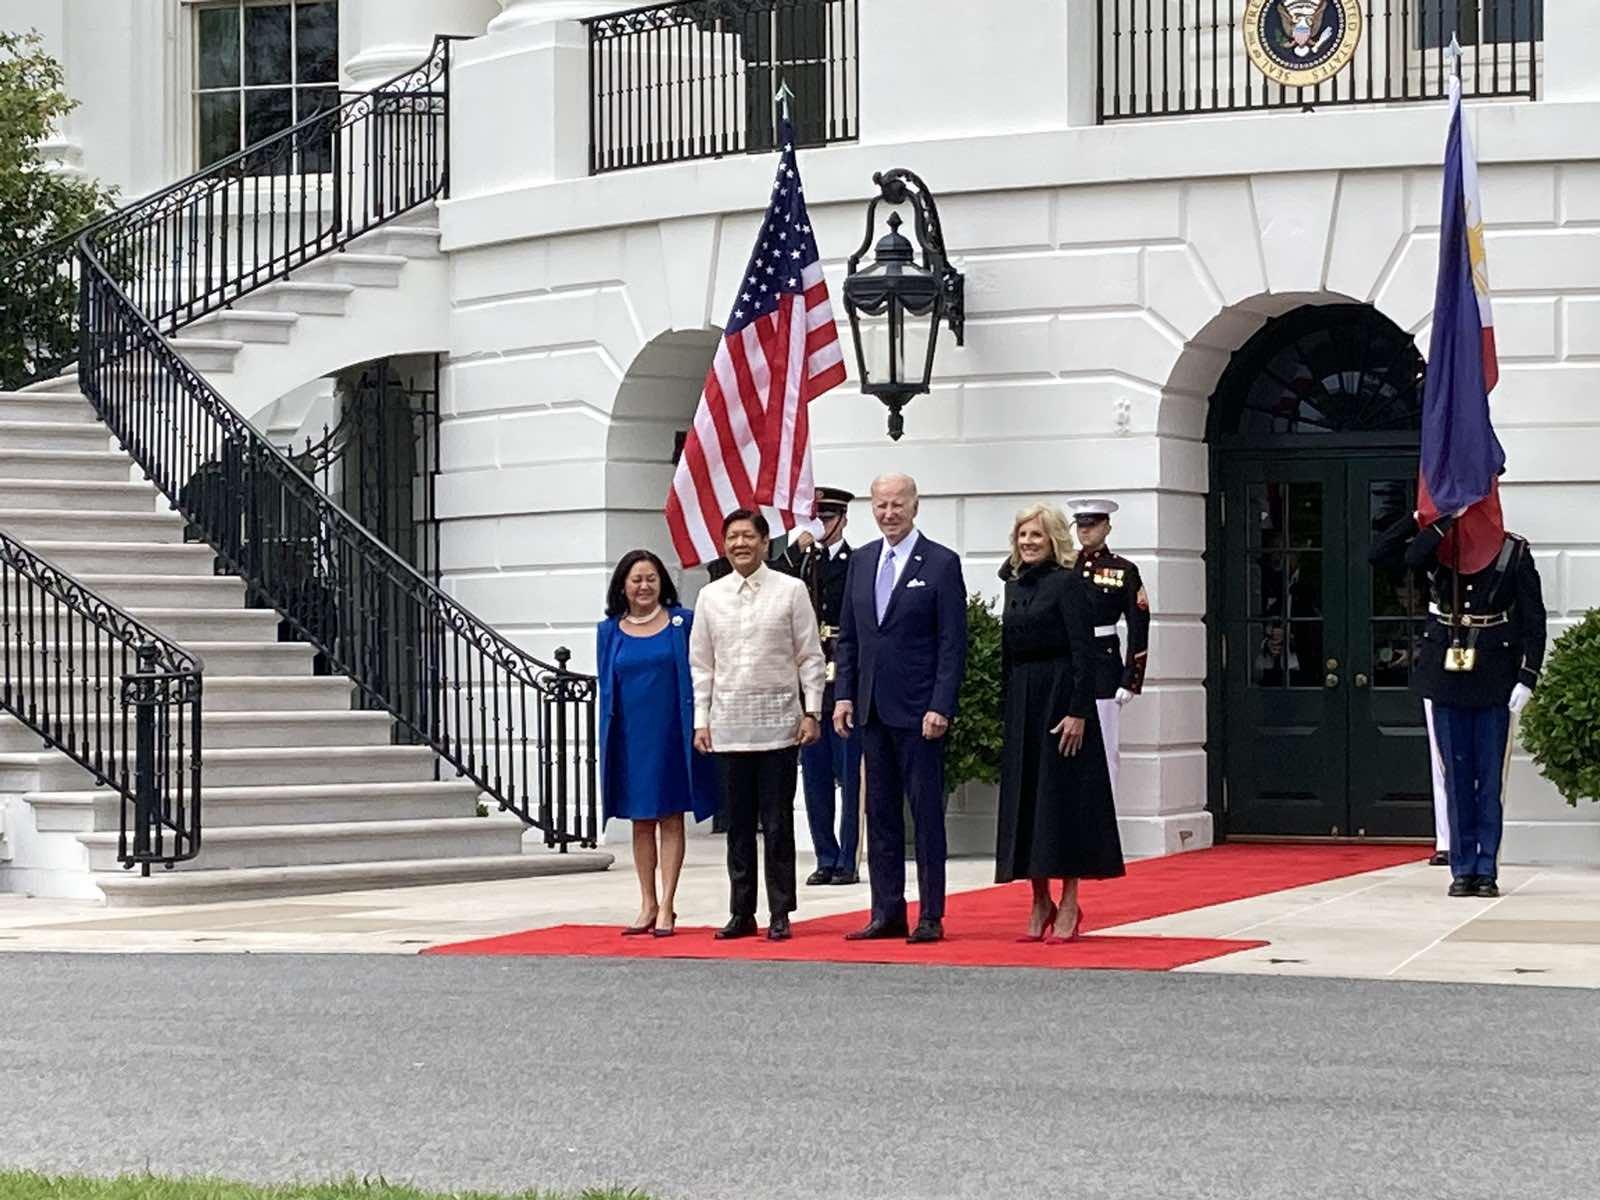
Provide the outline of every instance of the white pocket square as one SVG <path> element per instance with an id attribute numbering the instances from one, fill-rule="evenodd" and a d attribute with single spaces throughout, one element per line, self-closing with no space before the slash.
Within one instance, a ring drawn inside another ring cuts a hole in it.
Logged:
<path id="1" fill-rule="evenodd" d="M 926 581 L 921 579 L 913 579 L 906 582 L 907 589 L 925 587 L 927 586 Z"/>

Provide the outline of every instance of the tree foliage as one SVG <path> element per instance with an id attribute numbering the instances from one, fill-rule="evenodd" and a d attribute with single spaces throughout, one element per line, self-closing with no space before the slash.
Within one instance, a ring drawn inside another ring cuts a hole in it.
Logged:
<path id="1" fill-rule="evenodd" d="M 97 182 L 51 168 L 41 147 L 77 104 L 66 94 L 63 68 L 43 50 L 39 35 L 0 30 L 0 380 L 13 384 L 26 375 L 44 343 L 72 336 L 77 300 L 75 285 L 53 261 L 27 258 L 30 253 L 73 232 L 110 208 L 116 193 Z"/>
<path id="2" fill-rule="evenodd" d="M 1541 772 L 1555 785 L 1570 805 L 1576 805 L 1581 797 L 1600 801 L 1600 609 L 1595 609 L 1557 640 L 1533 696 L 1522 718 L 1521 737 Z"/>
<path id="3" fill-rule="evenodd" d="M 978 594 L 971 595 L 967 607 L 968 650 L 966 672 L 959 694 L 958 716 L 952 724 L 946 754 L 946 789 L 952 793 L 967 782 L 998 783 L 1003 741 L 1001 710 L 1001 622 L 993 604 Z"/>

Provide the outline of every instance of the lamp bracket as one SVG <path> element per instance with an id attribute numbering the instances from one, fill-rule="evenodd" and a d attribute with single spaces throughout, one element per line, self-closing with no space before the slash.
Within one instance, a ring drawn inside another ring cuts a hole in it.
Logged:
<path id="1" fill-rule="evenodd" d="M 913 209 L 916 240 L 922 255 L 922 269 L 940 278 L 947 321 L 958 346 L 964 345 L 965 308 L 964 303 L 964 277 L 949 262 L 935 197 L 918 175 L 906 168 L 895 168 L 885 172 L 875 172 L 873 181 L 881 193 L 868 204 L 864 240 L 848 261 L 848 273 L 855 274 L 860 262 L 872 248 L 879 202 L 897 206 L 909 203 Z"/>

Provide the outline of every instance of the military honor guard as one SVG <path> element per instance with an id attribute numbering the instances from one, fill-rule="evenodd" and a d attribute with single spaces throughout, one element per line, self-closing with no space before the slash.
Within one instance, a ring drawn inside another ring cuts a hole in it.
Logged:
<path id="1" fill-rule="evenodd" d="M 1498 897 L 1497 862 L 1503 826 L 1503 790 L 1508 766 L 1512 720 L 1532 696 L 1543 663 L 1547 634 L 1541 581 L 1529 543 L 1516 533 L 1505 533 L 1497 556 L 1484 568 L 1473 573 L 1454 569 L 1458 551 L 1452 532 L 1457 518 L 1446 515 L 1423 530 L 1415 513 L 1394 524 L 1375 541 L 1370 557 L 1375 564 L 1425 569 L 1430 588 L 1429 614 L 1412 684 L 1431 705 L 1432 725 L 1442 763 L 1447 798 L 1451 896 Z"/>
<path id="2" fill-rule="evenodd" d="M 1149 599 L 1136 564 L 1110 551 L 1106 543 L 1112 527 L 1110 517 L 1120 507 L 1110 499 L 1082 498 L 1068 501 L 1081 547 L 1076 558 L 1075 573 L 1088 591 L 1095 627 L 1095 694 L 1113 793 L 1117 786 L 1120 762 L 1119 731 L 1121 707 L 1142 691 L 1147 666 L 1150 619 Z M 1126 621 L 1128 636 L 1126 658 L 1122 653 L 1117 622 Z"/>
<path id="3" fill-rule="evenodd" d="M 805 584 L 817 618 L 822 646 L 827 660 L 827 679 L 822 708 L 822 739 L 801 749 L 801 767 L 808 820 L 817 861 L 816 869 L 806 880 L 807 886 L 858 884 L 858 854 L 860 819 L 861 741 L 858 733 L 842 736 L 833 728 L 835 657 L 851 549 L 845 538 L 849 505 L 856 497 L 842 488 L 818 487 L 815 513 L 822 526 L 820 537 L 803 531 L 773 566 L 800 579 Z"/>

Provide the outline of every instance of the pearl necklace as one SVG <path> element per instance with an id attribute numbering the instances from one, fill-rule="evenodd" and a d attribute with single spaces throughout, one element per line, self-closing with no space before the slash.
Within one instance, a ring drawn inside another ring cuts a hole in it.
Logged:
<path id="1" fill-rule="evenodd" d="M 623 614 L 623 620 L 631 625 L 642 626 L 650 623 L 662 612 L 659 603 L 647 614 L 641 617 L 635 617 L 631 613 Z"/>

